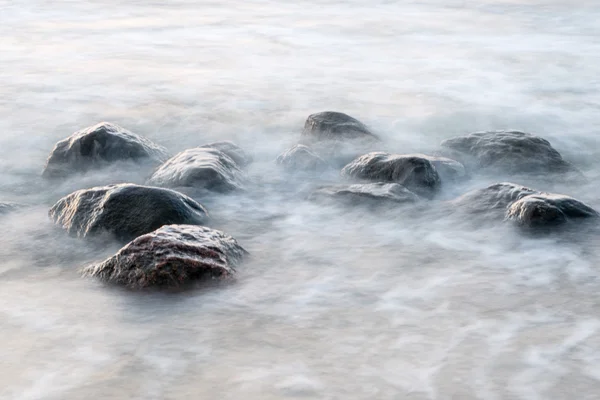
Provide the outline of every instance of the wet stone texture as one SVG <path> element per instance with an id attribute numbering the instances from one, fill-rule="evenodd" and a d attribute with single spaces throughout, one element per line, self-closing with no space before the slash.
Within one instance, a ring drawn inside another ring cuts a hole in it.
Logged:
<path id="1" fill-rule="evenodd" d="M 433 197 L 439 189 L 441 185 L 441 179 L 436 169 L 428 159 L 419 156 L 411 155 L 399 155 L 380 152 L 373 152 L 361 156 L 351 162 L 343 168 L 341 173 L 343 177 L 360 180 L 366 180 L 374 182 L 384 182 L 397 183 L 402 185 L 421 196 L 429 198 Z"/>
<path id="2" fill-rule="evenodd" d="M 309 115 L 306 121 L 302 135 L 306 138 L 313 141 L 328 140 L 360 139 L 377 140 L 377 136 L 370 131 L 363 123 L 348 115 L 340 112 L 326 111 Z"/>
<path id="3" fill-rule="evenodd" d="M 86 237 L 103 233 L 109 233 L 115 235 L 119 240 L 128 241 L 138 236 L 154 231 L 164 225 L 181 224 L 200 225 L 206 223 L 208 216 L 207 211 L 198 203 L 192 199 L 180 193 L 167 189 L 129 184 L 120 184 L 81 190 L 75 192 L 59 200 L 50 210 L 49 215 L 56 224 L 64 228 L 72 235 L 80 237 Z"/>
<path id="4" fill-rule="evenodd" d="M 113 256 L 99 264 L 89 266 L 83 270 L 83 275 L 97 278 L 105 282 L 120 285 L 134 289 L 149 288 L 175 288 L 195 281 L 230 276 L 235 273 L 235 268 L 243 259 L 247 253 L 234 238 L 222 232 L 201 226 L 179 225 L 168 225 L 148 234 L 138 237 L 126 245 Z"/>
<path id="5" fill-rule="evenodd" d="M 329 164 L 318 155 L 309 147 L 305 145 L 299 144 L 292 147 L 277 157 L 276 163 L 281 166 L 287 171 L 292 172 L 299 172 L 303 171 L 307 172 L 325 170 Z"/>
<path id="6" fill-rule="evenodd" d="M 243 189 L 244 176 L 238 164 L 230 157 L 221 151 L 213 148 L 199 147 L 186 150 L 176 155 L 167 161 L 157 169 L 147 182 L 149 185 L 174 188 L 179 187 L 191 187 L 204 189 L 217 192 L 228 192 Z"/>
<path id="7" fill-rule="evenodd" d="M 218 141 L 220 142 L 215 142 L 201 146 L 203 148 L 212 148 L 218 150 L 222 152 L 231 158 L 240 168 L 244 168 L 253 162 L 253 157 L 236 144 L 230 141 Z"/>
<path id="8" fill-rule="evenodd" d="M 420 197 L 403 186 L 395 183 L 367 183 L 365 184 L 337 185 L 325 186 L 319 188 L 309 195 L 308 199 L 317 202 L 332 202 L 347 205 L 366 205 L 370 206 L 389 205 L 396 205 L 410 203 L 415 203 L 421 201 Z"/>
<path id="9" fill-rule="evenodd" d="M 69 137 L 57 143 L 49 156 L 42 174 L 44 178 L 58 178 L 102 168 L 119 161 L 128 161 L 155 166 L 165 161 L 168 157 L 166 149 L 143 137 L 129 131 L 115 124 L 103 122 L 76 132 Z"/>

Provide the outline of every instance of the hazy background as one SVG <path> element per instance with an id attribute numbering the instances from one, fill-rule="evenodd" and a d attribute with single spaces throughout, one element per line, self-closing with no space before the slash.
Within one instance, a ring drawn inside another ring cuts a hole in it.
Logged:
<path id="1" fill-rule="evenodd" d="M 600 122 L 600 4 L 596 1 L 311 1 L 282 2 L 266 1 L 54 1 L 0 0 L 0 200 L 27 203 L 34 207 L 0 220 L 0 399 L 285 399 L 596 399 L 600 390 L 600 290 L 597 236 L 526 238 L 506 226 L 490 225 L 474 230 L 469 222 L 439 213 L 401 209 L 380 213 L 323 208 L 305 203 L 299 194 L 317 182 L 289 180 L 274 167 L 273 158 L 298 140 L 306 115 L 323 110 L 343 111 L 363 121 L 384 138 L 383 151 L 432 152 L 443 138 L 483 129 L 518 129 L 542 135 L 589 177 L 589 184 L 517 182 L 572 195 L 600 210 L 600 149 L 598 145 Z M 134 170 L 107 171 L 53 186 L 38 177 L 54 143 L 79 129 L 103 121 L 112 121 L 166 146 L 172 153 L 215 140 L 232 139 L 257 158 L 249 173 L 254 186 L 247 195 L 201 199 L 215 218 L 215 225 L 236 237 L 254 256 L 241 268 L 236 284 L 176 294 L 129 293 L 79 278 L 78 268 L 110 256 L 120 245 L 99 246 L 67 237 L 48 222 L 47 209 L 65 193 L 96 184 L 123 181 L 143 182 L 144 174 Z M 499 176 L 446 187 L 442 199 L 507 178 Z"/>

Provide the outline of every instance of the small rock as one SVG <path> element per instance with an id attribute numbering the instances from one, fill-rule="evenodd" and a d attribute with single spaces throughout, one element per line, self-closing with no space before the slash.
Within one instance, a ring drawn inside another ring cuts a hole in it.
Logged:
<path id="1" fill-rule="evenodd" d="M 441 185 L 441 179 L 436 169 L 428 159 L 419 156 L 409 155 L 398 155 L 381 152 L 372 152 L 359 157 L 344 167 L 341 172 L 344 177 L 371 181 L 376 182 L 389 182 L 398 183 L 413 191 L 419 195 L 430 198 L 438 191 Z"/>
<path id="2" fill-rule="evenodd" d="M 319 188 L 309 195 L 308 199 L 312 201 L 333 201 L 340 202 L 347 205 L 355 205 L 359 204 L 366 205 L 384 205 L 410 203 L 415 203 L 421 200 L 420 197 L 403 186 L 396 183 L 381 183 L 374 183 L 324 186 Z"/>
<path id="3" fill-rule="evenodd" d="M 531 134 L 517 131 L 490 131 L 488 132 L 478 132 L 445 140 L 441 145 L 452 151 L 454 155 L 462 154 L 464 156 L 463 163 L 472 164 L 478 169 L 504 172 L 510 174 L 535 174 L 558 173 L 577 172 L 576 168 L 562 158 L 559 152 L 555 150 L 547 140 Z"/>
<path id="4" fill-rule="evenodd" d="M 371 132 L 364 124 L 349 115 L 340 112 L 327 111 L 309 115 L 306 121 L 302 135 L 314 141 L 327 140 L 359 139 L 378 140 L 378 137 Z"/>
<path id="5" fill-rule="evenodd" d="M 563 224 L 569 221 L 593 218 L 597 218 L 599 215 L 595 210 L 583 203 L 571 197 L 559 194 L 539 193 L 526 196 L 514 202 L 507 210 L 506 217 L 508 220 L 516 222 L 520 226 L 530 228 L 535 228 L 546 227 Z"/>
<path id="6" fill-rule="evenodd" d="M 247 153 L 241 148 L 234 143 L 230 141 L 220 141 L 201 146 L 203 148 L 213 148 L 220 151 L 224 153 L 236 162 L 238 166 L 242 168 L 248 165 L 253 162 L 253 157 Z"/>
<path id="7" fill-rule="evenodd" d="M 538 191 L 521 185 L 505 182 L 491 185 L 485 188 L 474 190 L 463 195 L 451 202 L 452 206 L 471 213 L 479 213 L 481 214 L 493 212 L 503 215 L 509 205 L 518 200 L 526 196 L 539 193 Z"/>
<path id="8" fill-rule="evenodd" d="M 85 237 L 106 232 L 114 234 L 119 240 L 127 241 L 139 236 L 153 231 L 164 225 L 177 224 L 185 224 L 196 225 L 204 224 L 208 218 L 208 213 L 200 204 L 183 194 L 167 189 L 129 184 L 120 184 L 81 190 L 75 192 L 59 200 L 50 210 L 49 214 L 53 221 L 65 229 L 72 235 L 80 237 Z"/>
<path id="9" fill-rule="evenodd" d="M 243 189 L 243 175 L 237 163 L 231 158 L 221 151 L 216 149 L 199 147 L 186 150 L 169 159 L 155 171 L 148 181 L 149 185 L 174 188 L 179 187 L 192 187 L 205 189 L 218 192 L 225 192 Z"/>
<path id="10" fill-rule="evenodd" d="M 83 275 L 95 277 L 105 282 L 125 286 L 133 289 L 150 288 L 175 288 L 191 282 L 206 279 L 231 276 L 235 273 L 235 268 L 243 259 L 247 252 L 230 236 L 222 232 L 201 226 L 181 225 L 169 225 L 152 232 L 136 238 L 118 251 L 115 255 L 96 265 L 91 265 L 83 270 Z"/>
<path id="11" fill-rule="evenodd" d="M 118 161 L 132 161 L 138 163 L 147 163 L 151 165 L 158 165 L 168 158 L 167 151 L 162 147 L 157 145 L 145 138 L 126 130 L 118 125 L 107 122 L 103 122 L 76 132 L 72 135 L 56 144 L 49 157 L 42 175 L 46 178 L 52 178 L 65 177 L 72 174 L 85 172 L 94 169 L 102 168 Z"/>
<path id="12" fill-rule="evenodd" d="M 328 164 L 320 156 L 315 153 L 306 145 L 298 144 L 287 150 L 276 158 L 276 163 L 285 169 L 292 172 L 305 171 L 319 171 L 327 168 Z"/>

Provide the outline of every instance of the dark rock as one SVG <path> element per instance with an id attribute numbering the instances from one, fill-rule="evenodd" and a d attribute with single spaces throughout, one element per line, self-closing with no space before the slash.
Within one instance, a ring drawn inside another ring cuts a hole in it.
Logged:
<path id="1" fill-rule="evenodd" d="M 355 205 L 360 204 L 365 205 L 394 205 L 406 203 L 415 203 L 419 201 L 420 197 L 403 186 L 396 183 L 368 183 L 364 184 L 338 185 L 326 186 L 319 188 L 309 195 L 308 199 L 312 201 L 333 201 L 342 203 L 348 205 Z"/>
<path id="2" fill-rule="evenodd" d="M 56 144 L 47 161 L 43 174 L 46 178 L 64 177 L 72 174 L 102 168 L 118 161 L 131 161 L 139 163 L 147 163 L 153 165 L 158 165 L 168 158 L 166 150 L 147 139 L 131 132 L 115 124 L 104 122 L 76 132 L 72 135 Z"/>
<path id="3" fill-rule="evenodd" d="M 174 288 L 197 280 L 231 276 L 235 273 L 235 268 L 242 260 L 247 253 L 234 238 L 219 231 L 200 226 L 180 225 L 168 225 L 150 233 L 138 237 L 123 247 L 113 256 L 99 264 L 90 266 L 83 270 L 83 275 L 95 277 L 105 282 L 124 286 L 135 289 L 154 287 L 159 288 Z"/>
<path id="4" fill-rule="evenodd" d="M 327 111 L 309 115 L 306 121 L 302 135 L 314 141 L 327 140 L 359 139 L 378 140 L 378 137 L 371 132 L 364 124 L 349 115 L 340 112 Z"/>
<path id="5" fill-rule="evenodd" d="M 194 200 L 180 193 L 167 189 L 129 184 L 120 184 L 81 190 L 75 192 L 59 200 L 51 209 L 49 214 L 55 223 L 61 226 L 71 234 L 80 237 L 85 237 L 106 232 L 114 234 L 119 240 L 127 241 L 157 229 L 164 225 L 177 224 L 204 224 L 208 218 L 206 210 Z"/>
<path id="6" fill-rule="evenodd" d="M 238 166 L 242 168 L 248 165 L 253 162 L 253 157 L 247 153 L 241 148 L 234 143 L 230 141 L 220 141 L 201 146 L 203 148 L 213 148 L 220 151 L 224 153 L 236 162 Z"/>
<path id="7" fill-rule="evenodd" d="M 527 133 L 516 131 L 492 131 L 488 132 L 478 132 L 445 140 L 441 145 L 446 148 L 451 150 L 453 155 L 457 156 L 461 153 L 463 157 L 460 161 L 479 169 L 504 172 L 510 174 L 535 174 L 558 173 L 577 172 L 576 168 L 562 158 L 559 152 L 555 150 L 547 140 Z"/>
<path id="8" fill-rule="evenodd" d="M 571 197 L 563 195 L 546 193 L 528 195 L 513 203 L 508 209 L 506 215 L 507 219 L 515 222 L 520 226 L 530 228 L 537 228 L 563 224 L 569 221 L 591 218 L 597 218 L 599 215 L 595 210 L 583 203 Z"/>
<path id="9" fill-rule="evenodd" d="M 381 152 L 372 152 L 359 157 L 344 167 L 341 173 L 344 177 L 371 181 L 376 182 L 391 182 L 400 184 L 422 196 L 430 198 L 437 192 L 441 184 L 440 176 L 434 166 L 428 159 L 412 155 L 398 155 Z"/>
<path id="10" fill-rule="evenodd" d="M 532 194 L 538 194 L 539 192 L 521 185 L 506 182 L 494 184 L 482 189 L 478 189 L 467 193 L 452 201 L 451 204 L 455 207 L 468 212 L 480 214 L 495 213 L 499 215 L 504 215 L 508 206 L 514 202 Z"/>
<path id="11" fill-rule="evenodd" d="M 282 166 L 287 170 L 292 172 L 303 171 L 317 171 L 326 169 L 328 165 L 327 162 L 314 152 L 306 145 L 298 144 L 287 150 L 276 158 L 276 163 Z"/>
<path id="12" fill-rule="evenodd" d="M 155 171 L 148 181 L 150 185 L 165 187 L 192 187 L 205 189 L 218 192 L 226 192 L 243 188 L 243 174 L 236 162 L 224 153 L 216 149 L 199 147 L 186 150 L 169 159 Z"/>
<path id="13" fill-rule="evenodd" d="M 467 173 L 465 168 L 463 164 L 455 160 L 446 157 L 438 156 L 433 156 L 421 154 L 412 154 L 412 156 L 420 157 L 429 160 L 436 169 L 442 181 L 455 181 L 462 180 L 467 178 Z"/>

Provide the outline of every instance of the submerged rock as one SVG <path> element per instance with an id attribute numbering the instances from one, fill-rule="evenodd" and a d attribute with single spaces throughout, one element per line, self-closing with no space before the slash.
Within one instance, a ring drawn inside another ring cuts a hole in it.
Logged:
<path id="1" fill-rule="evenodd" d="M 207 212 L 202 206 L 192 199 L 180 193 L 167 189 L 129 184 L 120 184 L 81 190 L 75 192 L 59 200 L 50 210 L 49 214 L 53 221 L 65 229 L 72 235 L 80 237 L 85 237 L 106 232 L 113 234 L 120 240 L 127 241 L 157 229 L 164 225 L 177 224 L 185 224 L 196 225 L 204 224 L 208 218 Z"/>
<path id="2" fill-rule="evenodd" d="M 430 198 L 438 191 L 441 185 L 440 177 L 436 169 L 428 159 L 419 156 L 411 155 L 398 155 L 381 152 L 373 152 L 361 156 L 351 162 L 342 169 L 341 173 L 344 177 L 371 181 L 376 182 L 391 182 L 400 184 L 422 196 Z"/>
<path id="3" fill-rule="evenodd" d="M 199 147 L 186 150 L 169 159 L 155 171 L 148 181 L 150 185 L 165 187 L 191 187 L 205 189 L 218 192 L 227 192 L 243 188 L 243 174 L 237 163 L 231 158 L 221 151 L 213 148 Z"/>
<path id="4" fill-rule="evenodd" d="M 526 196 L 515 202 L 508 208 L 506 215 L 507 219 L 515 222 L 520 226 L 530 228 L 537 228 L 563 224 L 569 221 L 596 218 L 600 215 L 595 210 L 583 203 L 571 197 L 559 194 L 539 193 Z"/>
<path id="5" fill-rule="evenodd" d="M 540 137 L 517 131 L 492 131 L 488 132 L 478 132 L 445 140 L 441 146 L 451 150 L 454 155 L 462 154 L 466 163 L 473 164 L 475 168 L 486 170 L 499 171 L 511 174 L 534 174 L 557 173 L 578 172 L 575 167 L 563 159 L 560 153 L 554 149 L 548 141 Z"/>
<path id="6" fill-rule="evenodd" d="M 224 153 L 237 163 L 239 167 L 243 168 L 252 163 L 253 157 L 247 153 L 241 148 L 234 143 L 230 141 L 220 141 L 200 146 L 203 148 L 213 148 L 220 151 Z"/>
<path id="7" fill-rule="evenodd" d="M 147 163 L 151 165 L 158 165 L 168 158 L 167 151 L 162 147 L 141 136 L 133 133 L 115 124 L 103 122 L 79 131 L 57 143 L 48 158 L 43 174 L 44 178 L 55 178 L 105 167 L 117 161 L 131 161 L 139 163 Z"/>
<path id="8" fill-rule="evenodd" d="M 365 125 L 356 119 L 346 114 L 340 112 L 326 111 L 309 115 L 306 121 L 302 135 L 307 138 L 314 141 L 327 140 L 361 139 L 374 140 L 378 140 L 378 137 L 371 132 Z"/>
<path id="9" fill-rule="evenodd" d="M 135 289 L 154 287 L 161 288 L 174 288 L 197 280 L 229 276 L 235 274 L 235 268 L 243 259 L 247 253 L 231 236 L 219 231 L 200 226 L 180 225 L 169 225 L 135 239 L 123 247 L 113 256 L 99 264 L 90 266 L 83 270 L 83 275 L 98 278 L 105 282 L 124 286 Z"/>
<path id="10" fill-rule="evenodd" d="M 10 212 L 15 211 L 18 209 L 22 207 L 22 205 L 20 204 L 9 202 L 0 202 L 0 215 L 6 214 Z"/>
<path id="11" fill-rule="evenodd" d="M 531 227 L 535 228 L 559 225 L 572 220 L 578 220 L 600 216 L 597 212 L 585 204 L 569 196 L 542 192 L 512 183 L 498 183 L 485 188 L 470 192 L 450 202 L 457 209 L 473 214 L 487 216 L 497 219 L 503 219 L 515 222 L 522 227 Z"/>
<path id="12" fill-rule="evenodd" d="M 326 169 L 328 165 L 327 162 L 314 152 L 307 145 L 298 144 L 287 150 L 276 158 L 276 163 L 291 172 L 306 171 L 317 171 Z"/>
<path id="13" fill-rule="evenodd" d="M 429 160 L 436 169 L 442 181 L 456 181 L 461 180 L 467 178 L 467 173 L 465 168 L 463 164 L 453 159 L 445 157 L 439 156 L 433 156 L 421 154 L 412 154 L 412 156 L 420 157 Z"/>
<path id="14" fill-rule="evenodd" d="M 420 197 L 403 186 L 396 183 L 381 183 L 374 183 L 324 186 L 319 188 L 309 195 L 308 199 L 312 201 L 333 201 L 342 203 L 348 205 L 355 205 L 359 204 L 366 205 L 375 205 L 413 203 L 420 201 Z"/>

